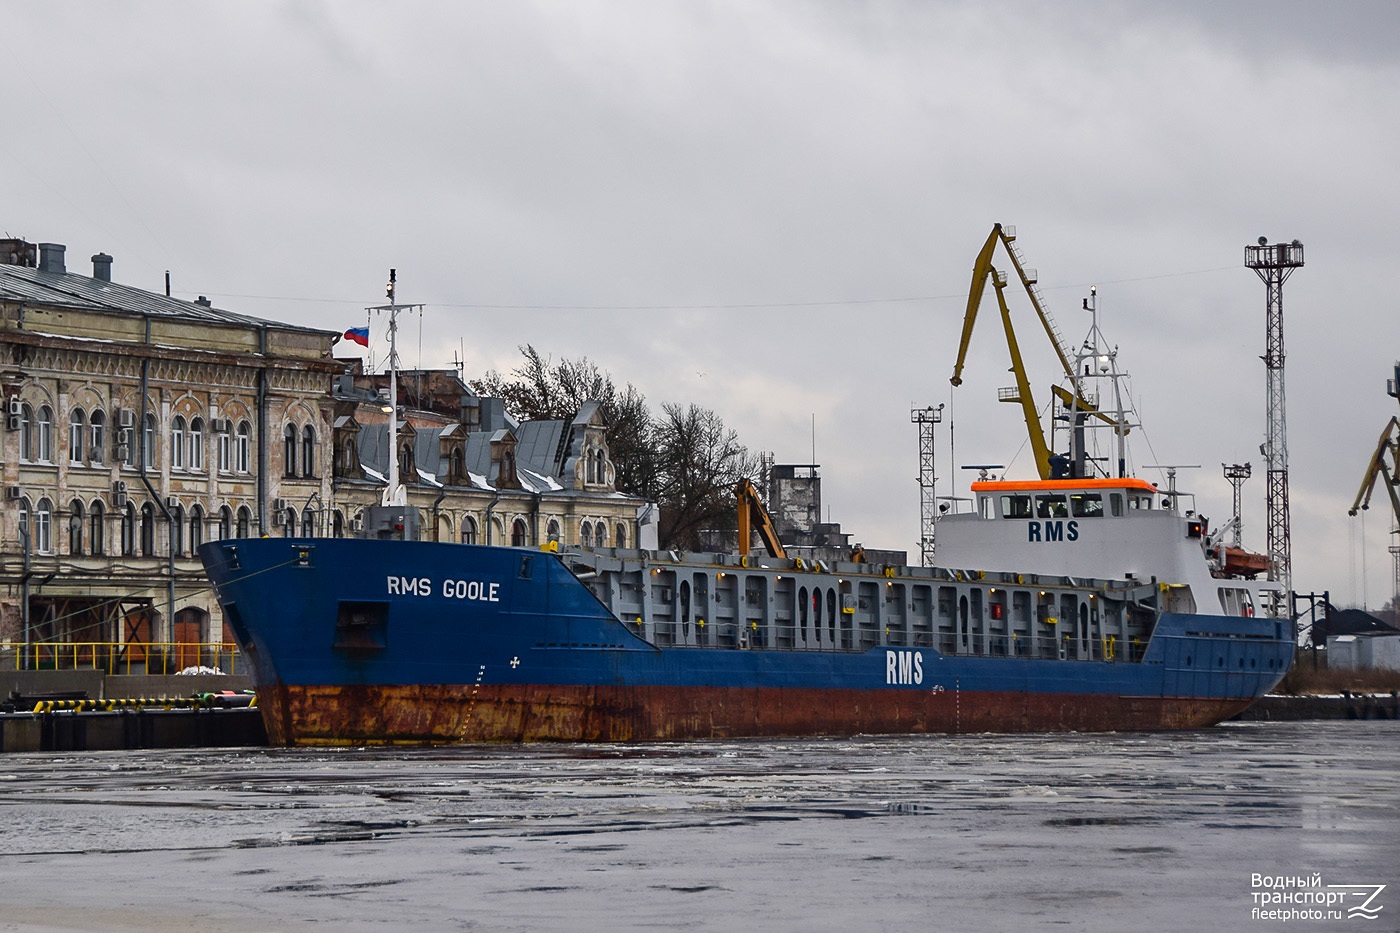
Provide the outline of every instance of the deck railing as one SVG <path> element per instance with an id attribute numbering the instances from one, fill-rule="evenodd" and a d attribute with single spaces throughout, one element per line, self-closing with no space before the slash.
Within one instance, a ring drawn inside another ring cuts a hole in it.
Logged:
<path id="1" fill-rule="evenodd" d="M 207 668 L 225 674 L 242 674 L 243 660 L 234 644 L 215 642 L 46 642 L 12 645 L 9 650 L 14 654 L 14 670 L 95 670 L 114 675 L 171 675 L 190 668 Z"/>

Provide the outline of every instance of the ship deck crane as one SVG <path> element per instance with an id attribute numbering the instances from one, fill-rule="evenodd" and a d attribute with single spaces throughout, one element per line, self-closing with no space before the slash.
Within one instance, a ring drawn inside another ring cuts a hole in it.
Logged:
<path id="1" fill-rule="evenodd" d="M 999 242 L 1003 245 L 1067 377 L 1076 379 L 1075 366 L 1053 319 L 1047 311 L 1036 287 L 1038 279 L 1035 271 L 1026 268 L 1015 244 L 1015 228 L 996 223 L 975 260 L 957 359 L 951 381 L 954 386 L 960 385 L 971 337 L 987 282 L 991 280 L 995 290 L 1012 365 L 1010 369 L 1016 381 L 1015 388 L 999 390 L 999 401 L 1020 403 L 1038 473 L 1043 480 L 1054 477 L 1053 455 L 1034 400 L 1004 294 L 1008 281 L 1007 274 L 993 267 L 992 257 Z M 1052 387 L 1052 392 L 1066 410 L 1072 412 L 1072 430 L 1078 431 L 1084 417 L 1095 417 L 1127 434 L 1126 426 L 1100 411 L 1078 392 L 1057 385 Z M 1082 442 L 1075 440 L 1075 445 L 1082 454 Z"/>
<path id="2" fill-rule="evenodd" d="M 744 477 L 734 488 L 738 510 L 738 544 L 740 556 L 745 557 L 749 555 L 752 532 L 756 529 L 770 556 L 781 559 L 787 556 L 771 518 L 752 482 Z"/>

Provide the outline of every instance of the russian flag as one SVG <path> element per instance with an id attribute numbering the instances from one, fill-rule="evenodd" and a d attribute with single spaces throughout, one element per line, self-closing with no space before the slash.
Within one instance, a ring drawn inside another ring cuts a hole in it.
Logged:
<path id="1" fill-rule="evenodd" d="M 343 334 L 343 338 L 366 347 L 369 345 L 369 328 L 367 327 L 352 327 L 347 329 Z"/>

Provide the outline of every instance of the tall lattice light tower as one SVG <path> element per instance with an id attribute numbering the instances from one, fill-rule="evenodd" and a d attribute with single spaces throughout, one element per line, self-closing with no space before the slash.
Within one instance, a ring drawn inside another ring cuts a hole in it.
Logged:
<path id="1" fill-rule="evenodd" d="M 1281 592 L 1272 597 L 1271 615 L 1279 616 L 1284 606 L 1291 605 L 1291 555 L 1284 377 L 1283 285 L 1294 269 L 1304 266 L 1304 247 L 1297 239 L 1289 243 L 1271 244 L 1261 235 L 1256 246 L 1246 246 L 1245 265 L 1254 270 L 1266 287 L 1266 352 L 1262 358 L 1266 367 L 1267 425 L 1266 440 L 1260 449 L 1267 465 L 1267 539 L 1270 562 L 1269 579 L 1281 583 Z"/>
<path id="2" fill-rule="evenodd" d="M 935 468 L 934 424 L 941 423 L 944 405 L 911 410 L 911 421 L 919 426 L 919 483 L 921 495 L 921 522 L 920 539 L 921 561 L 923 566 L 931 566 L 935 548 L 935 527 L 938 515 L 935 488 L 936 477 Z"/>

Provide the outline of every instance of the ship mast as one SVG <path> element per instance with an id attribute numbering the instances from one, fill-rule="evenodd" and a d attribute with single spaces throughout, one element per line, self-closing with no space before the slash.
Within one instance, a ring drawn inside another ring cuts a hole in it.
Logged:
<path id="1" fill-rule="evenodd" d="M 1108 424 L 1115 436 L 1116 475 L 1120 478 L 1127 477 L 1126 456 L 1126 436 L 1133 427 L 1138 427 L 1130 419 L 1132 412 L 1125 400 L 1121 380 L 1128 376 L 1117 367 L 1117 346 L 1110 348 L 1099 327 L 1097 305 L 1097 286 L 1091 286 L 1090 296 L 1083 300 L 1083 308 L 1091 313 L 1091 324 L 1088 334 L 1076 353 L 1072 379 L 1073 395 L 1067 411 L 1070 428 L 1070 458 L 1075 467 L 1076 475 L 1087 476 L 1091 473 L 1082 463 L 1088 458 L 1084 435 L 1087 416 L 1095 416 Z M 1111 410 L 1105 413 L 1097 393 L 1086 394 L 1087 379 L 1109 379 L 1113 397 Z M 1088 410 L 1078 408 L 1081 399 L 1089 401 L 1093 408 Z"/>
<path id="2" fill-rule="evenodd" d="M 397 372 L 399 361 L 397 350 L 397 317 L 400 311 L 409 310 L 421 311 L 424 305 L 398 305 L 396 301 L 396 269 L 391 269 L 386 290 L 389 304 L 370 307 L 367 311 L 387 313 L 390 348 L 388 360 L 389 377 L 388 422 L 388 462 L 387 485 L 382 494 L 381 505 L 386 507 L 407 505 L 406 493 L 399 470 Z"/>

